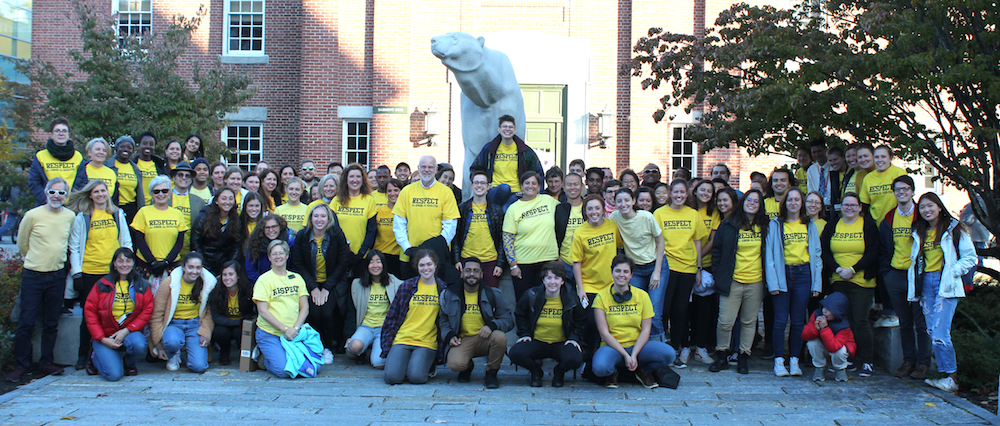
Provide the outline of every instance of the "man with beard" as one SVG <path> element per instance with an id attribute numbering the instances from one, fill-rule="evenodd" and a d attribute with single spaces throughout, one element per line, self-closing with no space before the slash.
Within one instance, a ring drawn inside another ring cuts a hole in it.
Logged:
<path id="1" fill-rule="evenodd" d="M 513 313 L 506 303 L 499 289 L 482 285 L 482 262 L 477 258 L 466 258 L 462 263 L 462 276 L 461 283 L 451 284 L 440 295 L 441 310 L 440 332 L 445 345 L 445 357 L 451 370 L 459 373 L 457 381 L 463 383 L 470 381 L 474 365 L 472 358 L 479 356 L 488 356 L 484 384 L 487 389 L 499 388 L 497 373 L 507 349 L 506 332 L 512 330 L 514 323 Z"/>

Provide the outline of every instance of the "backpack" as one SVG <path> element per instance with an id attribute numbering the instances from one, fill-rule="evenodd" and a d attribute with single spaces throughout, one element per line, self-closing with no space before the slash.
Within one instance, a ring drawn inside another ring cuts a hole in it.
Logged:
<path id="1" fill-rule="evenodd" d="M 964 290 L 967 294 L 975 288 L 974 282 L 974 278 L 977 268 L 973 267 L 965 274 L 961 277 L 963 285 Z M 956 255 L 958 255 L 959 251 L 959 246 L 960 240 L 958 237 L 959 232 L 955 232 L 957 233 L 953 233 L 952 238 Z"/>

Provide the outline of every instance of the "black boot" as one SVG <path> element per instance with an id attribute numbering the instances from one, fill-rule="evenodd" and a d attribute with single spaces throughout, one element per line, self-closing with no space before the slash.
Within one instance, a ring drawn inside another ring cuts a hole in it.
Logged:
<path id="1" fill-rule="evenodd" d="M 499 387 L 499 383 L 497 375 L 498 370 L 487 370 L 485 377 L 484 384 L 487 389 L 495 389 Z"/>
<path id="2" fill-rule="evenodd" d="M 75 365 L 75 370 L 80 370 L 85 368 L 89 357 L 85 355 L 80 355 Z"/>
<path id="3" fill-rule="evenodd" d="M 467 383 L 471 381 L 471 375 L 475 367 L 474 362 L 470 360 L 466 369 L 458 374 L 457 382 L 462 383 Z"/>
<path id="4" fill-rule="evenodd" d="M 551 383 L 552 387 L 564 387 L 564 379 L 565 371 L 557 365 L 553 370 L 553 378 Z"/>
<path id="5" fill-rule="evenodd" d="M 744 353 L 740 352 L 738 356 L 737 373 L 742 374 L 749 374 L 748 365 L 749 354 Z"/>
<path id="6" fill-rule="evenodd" d="M 538 368 L 534 368 L 529 371 L 530 375 L 530 379 L 529 384 L 530 387 L 542 387 L 542 379 L 544 374 L 542 369 Z"/>
<path id="7" fill-rule="evenodd" d="M 718 372 L 729 368 L 726 351 L 722 350 L 723 351 L 716 351 L 714 355 L 714 361 L 709 367 L 709 372 Z"/>

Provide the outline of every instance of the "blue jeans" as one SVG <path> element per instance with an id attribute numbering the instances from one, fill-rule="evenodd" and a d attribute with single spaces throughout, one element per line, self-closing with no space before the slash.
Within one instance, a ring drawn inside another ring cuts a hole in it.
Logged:
<path id="1" fill-rule="evenodd" d="M 170 321 L 163 333 L 163 345 L 168 359 L 179 352 L 183 347 L 187 352 L 187 365 L 190 370 L 196 373 L 201 373 L 208 369 L 208 355 L 207 348 L 201 346 L 198 332 L 199 324 L 199 318 L 187 319 L 175 319 Z"/>
<path id="2" fill-rule="evenodd" d="M 66 281 L 66 271 L 63 269 L 51 272 L 40 272 L 24 269 L 19 297 L 20 303 L 19 321 L 14 341 L 14 354 L 17 365 L 27 368 L 31 365 L 32 351 L 32 337 L 36 321 L 40 315 L 43 321 L 43 328 L 41 337 L 40 362 L 43 365 L 54 363 L 54 353 L 61 307 L 63 303 Z"/>
<path id="3" fill-rule="evenodd" d="M 903 270 L 891 269 L 884 277 L 886 291 L 892 301 L 899 320 L 900 337 L 904 361 L 914 365 L 928 366 L 930 362 L 931 345 L 930 338 L 927 333 L 926 321 L 919 303 L 907 301 L 908 284 L 907 279 L 907 271 Z"/>
<path id="4" fill-rule="evenodd" d="M 945 298 L 938 296 L 941 276 L 941 272 L 924 272 L 923 277 L 923 294 L 921 304 L 927 327 L 927 332 L 930 337 L 936 360 L 938 372 L 949 374 L 957 372 L 957 363 L 955 353 L 950 334 L 951 323 L 958 303 L 959 298 Z"/>
<path id="5" fill-rule="evenodd" d="M 808 304 L 811 294 L 811 274 L 810 265 L 808 263 L 799 265 L 785 265 L 787 292 L 781 292 L 777 295 L 772 295 L 774 310 L 774 323 L 772 334 L 775 338 L 772 340 L 773 348 L 774 357 L 784 357 L 784 332 L 790 316 L 791 328 L 789 338 L 790 357 L 797 358 L 802 354 L 803 341 L 801 336 L 808 312 Z"/>
<path id="6" fill-rule="evenodd" d="M 354 354 L 361 357 L 365 349 L 370 349 L 370 361 L 374 367 L 381 367 L 385 365 L 385 359 L 380 356 L 382 352 L 380 342 L 380 338 L 382 326 L 374 328 L 363 325 L 359 325 L 356 331 L 348 340 L 348 345 L 355 340 L 359 340 L 363 345 L 362 353 Z"/>
<path id="7" fill-rule="evenodd" d="M 116 349 L 111 348 L 98 341 L 93 342 L 93 363 L 103 378 L 109 381 L 118 381 L 124 374 L 124 366 L 135 368 L 138 354 L 143 354 L 147 349 L 147 341 L 141 332 L 131 332 L 124 339 L 120 348 Z M 124 351 L 124 363 L 121 355 Z"/>
<path id="8" fill-rule="evenodd" d="M 648 341 L 643 347 L 637 358 L 638 364 L 645 372 L 653 372 L 663 366 L 669 366 L 675 358 L 676 353 L 671 346 L 661 342 L 655 341 Z M 594 353 L 592 361 L 592 369 L 594 374 L 599 377 L 607 377 L 614 373 L 617 367 L 624 366 L 624 359 L 619 352 L 609 346 L 602 346 Z M 627 353 L 632 354 L 634 346 L 624 348 Z"/>
<path id="9" fill-rule="evenodd" d="M 566 271 L 567 280 L 566 283 L 575 283 L 575 276 L 573 268 L 573 264 L 560 259 L 560 261 L 564 264 Z"/>
<path id="10" fill-rule="evenodd" d="M 388 385 L 401 384 L 407 377 L 413 385 L 427 383 L 430 370 L 436 359 L 437 351 L 432 349 L 404 344 L 394 344 L 390 348 L 386 358 L 384 380 Z"/>
<path id="11" fill-rule="evenodd" d="M 266 369 L 277 377 L 282 378 L 287 378 L 290 376 L 285 372 L 286 358 L 285 351 L 280 341 L 281 337 L 266 332 L 258 328 L 255 334 L 257 345 L 262 354 L 265 358 L 265 363 Z M 317 365 L 317 375 L 321 366 Z"/>
<path id="12" fill-rule="evenodd" d="M 664 329 L 662 315 L 664 291 L 670 273 L 665 256 L 661 266 L 660 283 L 656 289 L 650 290 L 649 286 L 653 270 L 655 269 L 655 261 L 644 265 L 637 265 L 629 284 L 637 288 L 647 291 L 653 305 L 654 315 L 652 319 L 652 326 L 650 334 L 650 340 L 661 340 L 664 333 Z"/>

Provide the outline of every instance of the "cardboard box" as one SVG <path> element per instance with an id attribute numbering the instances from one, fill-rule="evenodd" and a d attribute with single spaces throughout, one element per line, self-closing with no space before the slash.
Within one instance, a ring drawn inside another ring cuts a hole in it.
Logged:
<path id="1" fill-rule="evenodd" d="M 240 359 L 239 368 L 240 372 L 248 372 L 258 370 L 257 362 L 252 357 L 256 344 L 255 334 L 257 330 L 256 320 L 243 320 L 240 352 Z"/>

